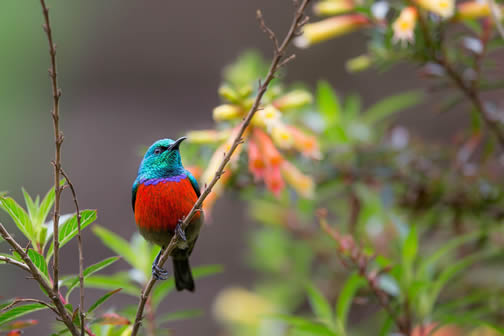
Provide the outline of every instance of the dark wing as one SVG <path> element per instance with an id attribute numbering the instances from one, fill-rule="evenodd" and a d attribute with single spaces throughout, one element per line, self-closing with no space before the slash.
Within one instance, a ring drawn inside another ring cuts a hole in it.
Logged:
<path id="1" fill-rule="evenodd" d="M 198 197 L 201 195 L 200 188 L 197 181 L 194 177 L 190 172 L 186 170 L 186 173 L 190 181 L 195 192 Z"/>

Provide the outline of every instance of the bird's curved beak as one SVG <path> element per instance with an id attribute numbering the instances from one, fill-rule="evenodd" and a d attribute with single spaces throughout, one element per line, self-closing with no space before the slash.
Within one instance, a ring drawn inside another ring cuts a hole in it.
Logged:
<path id="1" fill-rule="evenodd" d="M 181 137 L 175 141 L 169 148 L 171 150 L 178 150 L 180 145 L 183 141 L 187 139 L 187 137 Z"/>

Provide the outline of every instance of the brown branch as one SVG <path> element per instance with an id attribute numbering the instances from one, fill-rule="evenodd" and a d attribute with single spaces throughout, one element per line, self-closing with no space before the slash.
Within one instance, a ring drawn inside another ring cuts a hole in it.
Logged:
<path id="1" fill-rule="evenodd" d="M 471 85 L 465 81 L 461 75 L 454 69 L 443 52 L 439 55 L 436 54 L 435 45 L 431 38 L 431 35 L 426 21 L 424 16 L 416 4 L 412 1 L 409 2 L 416 7 L 419 12 L 418 19 L 419 25 L 423 35 L 427 46 L 432 53 L 431 57 L 433 61 L 440 65 L 446 72 L 448 76 L 459 90 L 463 92 L 464 94 L 471 102 L 484 121 L 487 126 L 495 135 L 502 148 L 504 148 L 504 130 L 499 126 L 497 121 L 493 119 L 488 111 L 485 107 L 479 94 L 477 85 Z"/>
<path id="2" fill-rule="evenodd" d="M 78 336 L 81 335 L 72 321 L 72 317 L 68 313 L 60 297 L 59 292 L 55 291 L 53 287 L 47 282 L 27 254 L 24 248 L 15 241 L 2 224 L 0 224 L 0 234 L 4 239 L 19 255 L 29 269 L 33 279 L 37 281 L 55 306 L 55 310 L 60 318 L 65 324 L 73 336 Z"/>
<path id="3" fill-rule="evenodd" d="M 48 307 L 50 309 L 54 312 L 59 315 L 58 311 L 53 306 L 46 302 L 41 300 L 29 298 L 15 298 L 14 301 L 2 309 L 1 308 L 0 313 L 2 313 L 10 309 L 17 304 L 22 303 L 38 303 Z"/>
<path id="4" fill-rule="evenodd" d="M 2 256 L 0 256 L 0 261 L 5 263 L 14 265 L 24 270 L 29 272 L 30 270 L 28 266 L 27 265 L 16 260 L 8 257 Z"/>
<path id="5" fill-rule="evenodd" d="M 70 179 L 62 167 L 61 169 L 61 173 L 65 179 L 71 191 L 77 215 L 78 235 L 77 234 L 78 242 L 79 266 L 79 273 L 80 295 L 80 306 L 79 306 L 81 321 L 81 334 L 84 335 L 85 333 L 85 323 L 84 300 L 84 263 L 82 242 L 81 229 L 81 214 L 80 209 L 77 198 L 75 189 Z"/>
<path id="6" fill-rule="evenodd" d="M 51 66 L 49 70 L 49 76 L 51 80 L 53 101 L 52 117 L 53 121 L 55 144 L 55 158 L 53 162 L 54 170 L 54 178 L 55 198 L 53 216 L 53 240 L 54 246 L 53 269 L 53 288 L 55 292 L 58 292 L 59 268 L 59 231 L 58 229 L 60 213 L 60 200 L 62 189 L 59 184 L 61 165 L 61 147 L 63 140 L 63 135 L 59 127 L 59 102 L 61 94 L 61 90 L 58 88 L 56 58 L 56 47 L 53 41 L 52 31 L 50 23 L 48 7 L 46 5 L 45 0 L 40 0 L 44 17 L 45 23 L 43 27 L 46 33 L 49 45 L 49 51 Z"/>
<path id="7" fill-rule="evenodd" d="M 229 150 L 224 157 L 216 172 L 214 177 L 201 194 L 191 210 L 185 217 L 181 226 L 182 230 L 186 229 L 193 217 L 197 212 L 202 211 L 202 204 L 222 175 L 225 168 L 237 148 L 243 141 L 243 136 L 255 113 L 260 106 L 262 98 L 269 86 L 285 57 L 285 53 L 288 46 L 299 30 L 306 21 L 304 12 L 310 0 L 303 0 L 301 4 L 297 6 L 295 14 L 289 30 L 281 44 L 275 47 L 273 59 L 266 77 L 259 87 L 254 103 L 240 127 Z M 149 280 L 142 291 L 132 332 L 131 336 L 136 336 L 139 330 L 143 317 L 145 305 L 156 280 L 151 276 Z M 168 246 L 165 249 L 159 261 L 158 266 L 162 267 L 167 260 L 173 249 L 177 246 L 179 238 L 178 235 L 174 235 Z M 258 19 L 261 20 L 261 15 Z"/>

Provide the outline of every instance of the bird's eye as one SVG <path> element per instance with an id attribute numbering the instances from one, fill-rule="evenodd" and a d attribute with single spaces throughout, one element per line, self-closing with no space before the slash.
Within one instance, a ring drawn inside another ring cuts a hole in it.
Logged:
<path id="1" fill-rule="evenodd" d="M 155 154 L 159 154 L 162 153 L 162 149 L 159 147 L 157 148 L 156 148 L 154 152 Z"/>

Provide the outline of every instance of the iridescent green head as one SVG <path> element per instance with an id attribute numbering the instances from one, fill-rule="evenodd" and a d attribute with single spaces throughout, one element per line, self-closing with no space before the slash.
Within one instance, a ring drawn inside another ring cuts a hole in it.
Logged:
<path id="1" fill-rule="evenodd" d="M 138 178 L 141 180 L 146 179 L 161 178 L 179 175 L 186 171 L 182 165 L 179 149 L 181 142 L 185 140 L 187 137 L 182 137 L 175 141 L 168 139 L 162 139 L 157 141 L 152 145 L 149 148 L 145 154 L 138 171 Z"/>

